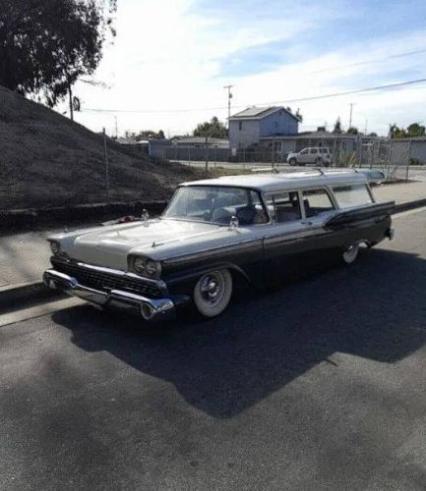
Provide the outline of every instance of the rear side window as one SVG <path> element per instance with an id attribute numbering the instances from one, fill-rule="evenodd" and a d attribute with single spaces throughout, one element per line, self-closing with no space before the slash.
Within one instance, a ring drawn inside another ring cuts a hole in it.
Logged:
<path id="1" fill-rule="evenodd" d="M 334 187 L 333 189 L 335 197 L 338 203 L 340 208 L 348 208 L 372 203 L 372 199 L 366 185 L 362 184 L 355 185 L 350 185 Z"/>
<path id="2" fill-rule="evenodd" d="M 270 214 L 276 222 L 281 223 L 296 221 L 301 219 L 301 211 L 298 193 L 296 192 L 282 192 L 266 196 L 266 203 Z"/>
<path id="3" fill-rule="evenodd" d="M 334 209 L 333 204 L 326 190 L 319 188 L 320 189 L 303 190 L 303 202 L 305 210 L 306 217 L 311 217 L 316 216 L 322 213 L 327 212 Z"/>

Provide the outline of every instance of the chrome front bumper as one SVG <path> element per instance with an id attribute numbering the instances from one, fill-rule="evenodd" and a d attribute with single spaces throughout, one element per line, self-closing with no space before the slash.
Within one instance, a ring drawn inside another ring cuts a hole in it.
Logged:
<path id="1" fill-rule="evenodd" d="M 110 306 L 115 307 L 136 310 L 146 321 L 175 318 L 175 304 L 171 298 L 162 298 L 154 299 L 135 294 L 125 291 L 113 289 L 107 292 L 91 288 L 80 284 L 76 278 L 52 269 L 44 271 L 43 280 L 46 286 L 52 289 L 62 291 L 72 296 L 76 296 L 96 305 L 106 307 Z"/>

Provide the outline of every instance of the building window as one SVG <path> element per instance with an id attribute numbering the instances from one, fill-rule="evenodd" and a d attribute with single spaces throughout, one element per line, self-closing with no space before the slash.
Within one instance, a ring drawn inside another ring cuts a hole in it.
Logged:
<path id="1" fill-rule="evenodd" d="M 239 121 L 239 131 L 242 131 L 242 121 Z"/>

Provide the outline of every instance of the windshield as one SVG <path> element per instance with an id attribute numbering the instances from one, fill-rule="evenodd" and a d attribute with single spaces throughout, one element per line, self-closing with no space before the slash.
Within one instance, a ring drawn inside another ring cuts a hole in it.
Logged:
<path id="1" fill-rule="evenodd" d="M 192 220 L 222 224 L 228 224 L 233 216 L 237 217 L 240 225 L 250 225 L 263 223 L 267 223 L 267 216 L 259 196 L 259 193 L 253 190 L 241 188 L 213 186 L 189 186 L 178 188 L 171 201 L 169 206 L 163 215 L 163 218 L 171 218 Z"/>

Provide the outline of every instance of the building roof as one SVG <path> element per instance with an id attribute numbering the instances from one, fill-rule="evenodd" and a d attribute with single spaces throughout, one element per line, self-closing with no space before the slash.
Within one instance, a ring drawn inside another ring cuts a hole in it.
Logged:
<path id="1" fill-rule="evenodd" d="M 149 142 L 150 141 L 146 139 L 142 140 L 129 139 L 122 137 L 118 137 L 120 138 L 117 138 L 116 142 L 122 145 L 147 145 Z"/>
<path id="2" fill-rule="evenodd" d="M 232 187 L 246 187 L 267 192 L 305 187 L 320 186 L 353 183 L 365 183 L 367 180 L 365 175 L 352 170 L 334 170 L 326 171 L 314 170 L 312 171 L 277 173 L 249 175 L 225 176 L 213 179 L 206 179 L 182 184 L 186 186 L 202 185 L 206 185 Z"/>
<path id="3" fill-rule="evenodd" d="M 186 137 L 176 137 L 171 140 L 175 144 L 197 144 L 201 145 L 206 143 L 206 137 L 184 136 Z M 210 145 L 216 145 L 228 147 L 229 145 L 229 139 L 223 139 L 211 137 L 207 137 L 207 143 Z"/>
<path id="4" fill-rule="evenodd" d="M 279 111 L 283 111 L 285 112 L 299 122 L 299 118 L 287 109 L 281 106 L 259 107 L 252 106 L 230 117 L 230 121 L 235 120 L 259 120 L 264 118 Z"/>
<path id="5" fill-rule="evenodd" d="M 360 139 L 364 141 L 367 140 L 369 141 L 374 140 L 384 140 L 383 137 L 376 136 L 372 136 L 357 134 L 352 134 L 344 133 L 338 134 L 326 131 L 315 131 L 313 132 L 304 132 L 298 133 L 294 135 L 276 135 L 261 137 L 260 140 L 294 140 L 294 139 L 301 140 L 310 140 L 308 139 L 316 140 L 335 139 L 356 140 Z"/>

